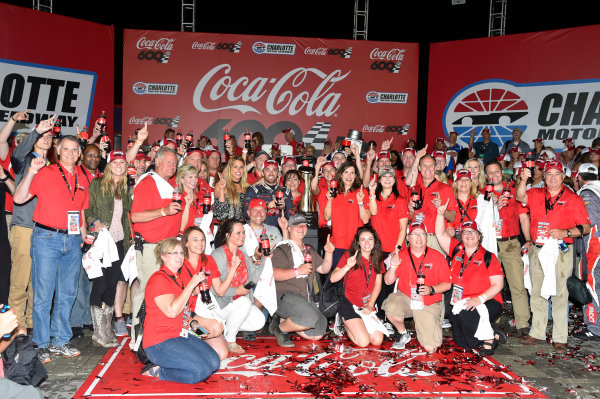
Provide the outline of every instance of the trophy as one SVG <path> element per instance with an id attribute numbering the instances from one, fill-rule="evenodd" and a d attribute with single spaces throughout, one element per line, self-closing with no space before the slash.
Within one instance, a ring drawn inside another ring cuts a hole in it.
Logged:
<path id="1" fill-rule="evenodd" d="M 304 165 L 298 168 L 299 171 L 305 184 L 305 189 L 300 200 L 298 213 L 306 217 L 308 228 L 314 228 L 318 227 L 318 216 L 316 206 L 314 202 L 312 192 L 310 188 L 312 179 L 315 173 L 315 168 Z"/>

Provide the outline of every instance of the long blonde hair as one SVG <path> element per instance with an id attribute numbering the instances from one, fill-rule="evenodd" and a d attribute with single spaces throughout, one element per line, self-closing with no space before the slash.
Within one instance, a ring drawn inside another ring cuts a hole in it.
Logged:
<path id="1" fill-rule="evenodd" d="M 104 195 L 109 195 L 113 197 L 118 200 L 122 199 L 126 194 L 128 189 L 127 182 L 127 176 L 125 172 L 115 184 L 114 180 L 114 176 L 112 172 L 109 164 L 105 168 L 101 183 L 100 182 L 101 192 Z"/>
<path id="2" fill-rule="evenodd" d="M 183 179 L 186 175 L 191 174 L 199 175 L 199 172 L 194 166 L 187 164 L 181 166 L 178 170 L 176 174 L 176 183 L 179 187 L 181 189 L 182 193 L 185 192 L 183 185 Z"/>
<path id="3" fill-rule="evenodd" d="M 478 164 L 479 168 L 479 172 L 478 181 L 474 181 L 475 185 L 480 189 L 484 188 L 486 184 L 486 181 L 483 164 L 481 160 L 477 158 L 469 158 L 464 164 L 463 168 L 468 169 L 468 163 L 474 161 Z"/>
<path id="4" fill-rule="evenodd" d="M 241 162 L 245 167 L 245 163 L 242 157 L 238 156 L 232 156 L 229 160 L 227 164 L 222 173 L 223 177 L 226 181 L 225 195 L 229 198 L 229 201 L 231 205 L 237 206 L 241 205 L 238 193 L 234 182 L 233 181 L 232 174 L 233 164 L 237 161 Z M 244 166 L 240 182 L 242 192 L 246 192 L 249 186 L 247 179 L 247 171 Z"/>

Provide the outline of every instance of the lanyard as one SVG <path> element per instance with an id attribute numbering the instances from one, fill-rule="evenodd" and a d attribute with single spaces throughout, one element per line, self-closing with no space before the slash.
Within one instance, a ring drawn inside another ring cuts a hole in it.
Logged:
<path id="1" fill-rule="evenodd" d="M 466 207 L 463 207 L 460 200 L 457 197 L 457 201 L 459 208 L 459 209 L 461 216 L 460 222 L 462 223 L 466 215 L 469 220 L 472 220 L 467 213 L 470 207 L 472 201 L 472 197 L 470 196 L 469 195 L 469 199 L 466 205 Z"/>
<path id="2" fill-rule="evenodd" d="M 88 172 L 86 170 L 83 165 L 80 165 L 80 167 L 85 177 L 88 182 L 88 184 L 91 184 L 91 181 L 88 176 Z M 92 179 L 94 178 L 95 174 L 90 174 L 92 175 Z"/>
<path id="3" fill-rule="evenodd" d="M 417 278 L 420 273 L 421 275 L 422 267 L 423 263 L 426 256 L 427 255 L 428 247 L 426 247 L 425 251 L 418 270 L 418 272 L 415 266 L 415 265 L 411 252 L 410 248 L 408 251 L 408 252 L 410 260 L 411 260 L 412 266 L 417 276 Z"/>
<path id="4" fill-rule="evenodd" d="M 371 259 L 369 259 L 369 271 L 368 276 L 363 264 L 362 266 L 363 273 L 365 277 L 366 281 L 366 291 L 368 294 L 369 290 L 369 286 L 372 269 Z M 360 262 L 363 263 L 363 261 Z"/>
<path id="5" fill-rule="evenodd" d="M 75 170 L 75 186 L 72 192 L 68 181 L 62 168 L 60 164 L 61 163 L 57 163 L 58 167 L 64 181 L 65 181 L 70 197 L 71 197 L 73 206 L 75 206 L 74 204 L 74 200 L 76 193 L 77 188 L 78 186 L 77 181 L 78 183 L 78 175 Z"/>
<path id="6" fill-rule="evenodd" d="M 545 196 L 545 204 L 546 214 L 547 214 L 549 210 L 553 210 L 554 205 L 556 204 L 563 194 L 565 190 L 564 184 L 562 189 L 556 198 L 553 202 L 551 202 L 551 198 L 547 188 L 545 190 L 546 195 Z"/>
<path id="7" fill-rule="evenodd" d="M 178 278 L 178 276 L 170 275 L 164 270 L 160 270 L 167 276 L 176 283 L 175 284 L 183 290 L 184 288 L 183 282 L 182 281 L 181 286 L 177 280 Z"/>
<path id="8" fill-rule="evenodd" d="M 476 251 L 470 256 L 465 266 L 465 262 L 466 252 L 466 249 L 463 245 L 463 254 L 460 272 L 459 277 L 460 280 L 462 280 L 463 274 L 466 269 L 475 255 L 476 255 L 480 248 L 479 246 Z"/>

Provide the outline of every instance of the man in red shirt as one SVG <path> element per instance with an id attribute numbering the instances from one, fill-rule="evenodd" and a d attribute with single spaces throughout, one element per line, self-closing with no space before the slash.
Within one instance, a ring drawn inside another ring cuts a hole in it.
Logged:
<path id="1" fill-rule="evenodd" d="M 84 210 L 88 207 L 88 185 L 80 171 L 75 167 L 81 153 L 79 141 L 75 136 L 66 136 L 61 139 L 57 148 L 59 163 L 44 168 L 46 161 L 41 156 L 33 159 L 27 173 L 16 189 L 14 197 L 15 203 L 22 204 L 37 196 L 38 201 L 33 215 L 35 225 L 31 240 L 32 270 L 32 279 L 34 293 L 33 320 L 34 324 L 33 339 L 38 346 L 38 355 L 43 363 L 50 361 L 50 353 L 61 354 L 66 357 L 78 356 L 80 352 L 69 343 L 72 335 L 68 319 L 76 296 L 82 255 L 81 251 L 82 237 L 86 235 Z M 54 297 L 54 309 L 52 313 L 52 324 L 50 318 Z"/>
<path id="2" fill-rule="evenodd" d="M 173 201 L 173 191 L 174 187 L 168 182 L 176 172 L 177 158 L 175 151 L 167 147 L 163 147 L 156 154 L 155 172 L 149 172 L 135 185 L 131 214 L 131 219 L 136 237 L 136 257 L 138 273 L 138 279 L 140 286 L 132 300 L 133 326 L 138 323 L 137 315 L 144 298 L 145 287 L 150 276 L 160 268 L 154 253 L 154 249 L 159 241 L 171 237 L 176 237 L 179 233 L 181 221 L 181 203 Z M 132 330 L 131 348 L 135 343 L 135 338 Z"/>
<path id="3" fill-rule="evenodd" d="M 243 152 L 243 148 L 238 146 L 237 143 L 236 138 L 234 135 L 230 135 L 230 139 L 226 141 L 224 145 L 225 147 L 225 157 L 227 162 L 231 156 L 242 156 Z"/>
<path id="4" fill-rule="evenodd" d="M 527 204 L 530 210 L 532 245 L 529 254 L 532 285 L 531 297 L 532 325 L 528 336 L 521 338 L 521 342 L 525 344 L 533 344 L 545 341 L 548 316 L 548 297 L 542 297 L 541 289 L 544 278 L 544 272 L 538 257 L 540 250 L 549 238 L 565 241 L 567 252 L 560 251 L 555 267 L 556 281 L 556 295 L 552 297 L 552 313 L 553 325 L 552 336 L 556 353 L 565 353 L 568 334 L 568 301 L 567 278 L 572 274 L 573 260 L 573 237 L 581 237 L 589 233 L 591 225 L 583 200 L 563 183 L 564 177 L 564 169 L 560 162 L 553 160 L 546 163 L 544 173 L 546 188 L 531 188 L 528 192 L 526 188 L 527 181 L 531 174 L 529 168 L 523 168 L 521 174 L 522 178 L 517 186 L 516 193 L 517 201 Z"/>
<path id="5" fill-rule="evenodd" d="M 451 288 L 450 272 L 445 258 L 440 252 L 433 250 L 427 246 L 427 231 L 423 223 L 416 222 L 409 226 L 408 240 L 409 246 L 394 252 L 390 262 L 390 266 L 384 276 L 385 284 L 392 284 L 397 281 L 397 292 L 389 295 L 382 305 L 388 319 L 396 328 L 399 333 L 391 349 L 404 349 L 406 344 L 411 338 L 405 327 L 404 319 L 408 317 L 414 317 L 417 339 L 427 352 L 432 353 L 442 344 L 442 331 L 440 321 L 443 303 L 443 293 Z M 424 276 L 422 281 L 418 280 L 418 276 Z"/>
<path id="6" fill-rule="evenodd" d="M 284 129 L 282 132 L 284 133 L 285 139 L 290 146 L 291 146 L 293 150 L 293 154 L 291 155 L 297 155 L 298 153 L 297 148 L 298 144 L 294 138 L 295 134 L 295 131 L 291 128 L 287 129 Z"/>
<path id="7" fill-rule="evenodd" d="M 523 231 L 529 232 L 529 218 L 526 208 L 516 201 L 514 187 L 503 181 L 502 166 L 498 161 L 492 161 L 485 165 L 485 175 L 494 185 L 493 199 L 496 204 L 499 214 L 499 218 L 496 223 L 496 232 L 498 247 L 498 259 L 502 264 L 511 294 L 517 332 L 520 337 L 528 334 L 530 314 L 528 294 L 524 285 L 524 276 L 523 263 L 521 257 L 521 246 L 519 241 L 520 225 L 523 227 Z M 529 241 L 527 247 L 531 246 Z"/>

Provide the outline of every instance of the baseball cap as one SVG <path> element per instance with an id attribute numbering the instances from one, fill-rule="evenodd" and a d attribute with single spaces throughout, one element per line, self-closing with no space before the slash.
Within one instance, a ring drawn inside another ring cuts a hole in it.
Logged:
<path id="1" fill-rule="evenodd" d="M 377 160 L 384 158 L 386 158 L 391 159 L 391 155 L 389 151 L 385 150 L 381 150 L 383 151 L 379 151 L 377 155 Z"/>
<path id="2" fill-rule="evenodd" d="M 436 143 L 440 142 L 443 143 L 444 143 L 445 140 L 443 139 L 445 138 L 439 137 L 437 138 L 436 139 Z"/>
<path id="3" fill-rule="evenodd" d="M 273 159 L 268 159 L 263 162 L 263 171 L 266 167 L 271 166 L 275 166 L 278 170 L 279 168 L 279 164 Z"/>
<path id="4" fill-rule="evenodd" d="M 522 134 L 523 132 L 522 128 L 518 127 L 515 127 L 513 130 L 513 132 L 517 131 Z"/>
<path id="5" fill-rule="evenodd" d="M 590 163 L 584 163 L 580 165 L 578 169 L 578 173 L 587 173 L 598 174 L 598 169 L 594 164 Z"/>
<path id="6" fill-rule="evenodd" d="M 416 150 L 413 148 L 408 147 L 406 148 L 401 152 L 404 154 L 408 152 L 413 153 L 411 154 L 416 155 Z"/>
<path id="7" fill-rule="evenodd" d="M 135 161 L 136 160 L 145 160 L 146 157 L 144 153 L 142 152 L 138 152 L 136 155 Z M 114 152 L 116 152 L 114 151 L 112 152 L 110 153 L 112 154 Z M 109 160 L 108 162 L 110 162 Z"/>
<path id="8" fill-rule="evenodd" d="M 321 166 L 321 169 L 323 169 L 327 166 L 329 166 L 335 169 L 335 163 L 334 165 L 333 161 L 328 161 L 330 162 L 327 162 Z"/>
<path id="9" fill-rule="evenodd" d="M 172 144 L 176 146 L 176 142 L 174 140 L 170 139 L 164 139 L 162 145 L 165 146 L 169 144 Z"/>
<path id="10" fill-rule="evenodd" d="M 543 142 L 543 139 L 542 138 L 537 138 L 532 141 L 534 142 L 541 142 L 539 143 Z"/>
<path id="11" fill-rule="evenodd" d="M 279 150 L 280 148 L 280 144 L 276 143 L 273 143 L 271 148 L 275 150 Z"/>
<path id="12" fill-rule="evenodd" d="M 457 135 L 459 134 L 455 131 L 451 131 L 449 134 L 449 136 L 453 135 Z"/>
<path id="13" fill-rule="evenodd" d="M 476 222 L 471 220 L 470 220 L 462 223 L 461 227 L 461 231 L 463 231 L 466 229 L 471 229 L 479 232 L 479 230 Z"/>
<path id="14" fill-rule="evenodd" d="M 286 164 L 288 162 L 294 162 L 292 163 L 297 164 L 297 161 L 295 157 L 291 156 L 284 156 L 282 160 L 282 165 Z"/>
<path id="15" fill-rule="evenodd" d="M 258 198 L 253 198 L 249 203 L 248 208 L 249 210 L 258 207 L 262 207 L 266 209 L 267 209 L 267 206 L 266 202 L 262 199 Z"/>
<path id="16" fill-rule="evenodd" d="M 459 180 L 464 178 L 472 180 L 471 172 L 467 169 L 461 169 L 457 171 L 455 175 L 456 180 Z"/>
<path id="17" fill-rule="evenodd" d="M 539 159 L 535 161 L 535 166 L 536 166 L 542 170 L 544 170 L 546 161 L 541 159 Z"/>
<path id="18" fill-rule="evenodd" d="M 307 224 L 307 220 L 306 220 L 305 216 L 304 216 L 300 214 L 294 214 L 289 218 L 288 223 L 291 226 L 297 226 L 303 224 Z"/>
<path id="19" fill-rule="evenodd" d="M 431 155 L 435 158 L 442 158 L 446 159 L 446 153 L 442 151 L 434 151 Z"/>
<path id="20" fill-rule="evenodd" d="M 545 156 L 547 160 L 552 160 L 556 159 L 555 153 L 549 150 L 542 150 L 540 154 L 540 158 L 544 159 Z"/>
<path id="21" fill-rule="evenodd" d="M 284 129 L 283 128 L 282 133 L 292 133 L 290 134 L 295 135 L 295 131 L 291 128 L 287 128 L 289 129 Z"/>
<path id="22" fill-rule="evenodd" d="M 385 166 L 379 169 L 379 177 L 382 177 L 388 175 L 395 177 L 395 172 L 393 168 L 389 166 Z"/>
<path id="23" fill-rule="evenodd" d="M 412 234 L 414 230 L 419 229 L 423 230 L 426 234 L 427 232 L 426 226 L 424 223 L 420 222 L 414 222 L 409 225 L 409 231 L 408 229 L 409 234 Z"/>
<path id="24" fill-rule="evenodd" d="M 107 161 L 109 163 L 116 160 L 126 160 L 125 154 L 121 151 L 112 151 L 109 155 Z M 143 156 L 144 156 L 144 154 L 140 154 Z"/>
<path id="25" fill-rule="evenodd" d="M 548 160 L 545 165 L 544 172 L 546 172 L 552 169 L 554 169 L 558 170 L 562 173 L 564 173 L 564 169 L 563 165 L 559 161 L 553 160 Z"/>

